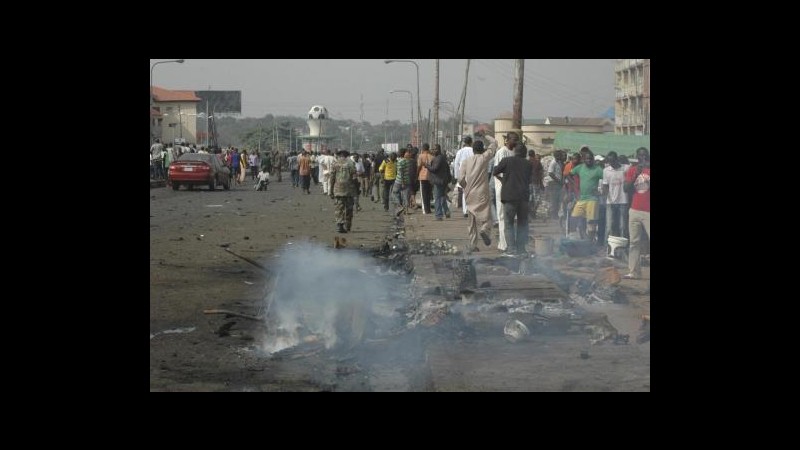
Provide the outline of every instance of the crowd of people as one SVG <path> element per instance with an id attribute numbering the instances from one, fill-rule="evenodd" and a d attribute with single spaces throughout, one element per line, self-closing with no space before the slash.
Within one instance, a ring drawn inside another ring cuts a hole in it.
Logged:
<path id="1" fill-rule="evenodd" d="M 323 150 L 319 152 L 240 151 L 234 147 L 210 150 L 203 147 L 163 145 L 157 140 L 150 148 L 150 173 L 152 179 L 165 179 L 168 165 L 185 152 L 216 153 L 223 164 L 229 168 L 237 185 L 244 182 L 248 169 L 252 180 L 259 180 L 256 186 L 265 188 L 271 177 L 280 183 L 284 167 L 290 172 L 292 186 L 310 195 L 312 182 L 335 201 L 336 232 L 345 233 L 351 231 L 354 212 L 361 211 L 360 198 L 380 203 L 387 212 L 392 204 L 408 214 L 415 210 L 434 215 L 437 221 L 451 218 L 450 202 L 468 219 L 467 230 L 471 251 L 479 251 L 478 238 L 487 246 L 491 245 L 492 227 L 499 227 L 497 249 L 507 256 L 527 255 L 529 219 L 535 219 L 540 209 L 550 219 L 559 221 L 567 237 L 585 240 L 605 249 L 608 236 L 629 238 L 629 278 L 641 278 L 640 258 L 643 235 L 650 237 L 650 157 L 647 148 L 637 148 L 635 164 L 613 151 L 604 156 L 596 155 L 586 145 L 567 159 L 568 150 L 560 149 L 543 158 L 522 144 L 519 132 L 511 131 L 504 136 L 503 147 L 493 136 L 465 136 L 462 147 L 451 157 L 438 145 L 422 144 L 421 150 L 410 144 L 396 152 L 377 151 L 351 154 L 346 150 Z M 415 200 L 419 191 L 420 204 Z"/>

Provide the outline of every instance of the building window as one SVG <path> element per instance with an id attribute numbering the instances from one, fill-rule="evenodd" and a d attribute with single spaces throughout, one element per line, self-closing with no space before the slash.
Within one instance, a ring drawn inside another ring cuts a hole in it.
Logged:
<path id="1" fill-rule="evenodd" d="M 542 138 L 542 145 L 551 145 L 554 143 L 554 139 L 552 138 Z"/>

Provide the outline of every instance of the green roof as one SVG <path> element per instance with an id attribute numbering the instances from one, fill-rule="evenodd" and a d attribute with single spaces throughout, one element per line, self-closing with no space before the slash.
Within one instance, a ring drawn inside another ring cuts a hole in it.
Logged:
<path id="1" fill-rule="evenodd" d="M 613 151 L 620 155 L 635 156 L 636 149 L 640 147 L 645 147 L 650 150 L 650 135 L 623 135 L 596 133 L 562 132 L 560 131 L 556 133 L 554 144 L 555 149 L 569 149 L 571 153 L 579 151 L 581 146 L 588 145 L 595 155 L 599 155 L 606 156 L 608 152 Z"/>

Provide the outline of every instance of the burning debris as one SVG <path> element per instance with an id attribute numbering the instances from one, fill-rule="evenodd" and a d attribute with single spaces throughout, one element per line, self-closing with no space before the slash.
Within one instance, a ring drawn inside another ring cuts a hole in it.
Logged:
<path id="1" fill-rule="evenodd" d="M 626 300 L 618 285 L 622 278 L 617 270 L 612 267 L 599 269 L 596 273 L 594 279 L 590 281 L 583 279 L 579 279 L 570 287 L 570 297 L 575 303 L 584 305 L 595 303 L 625 303 Z"/>
<path id="2" fill-rule="evenodd" d="M 457 255 L 460 251 L 456 245 L 451 244 L 446 241 L 438 239 L 426 241 L 417 241 L 409 245 L 409 252 L 415 254 L 423 254 L 427 256 L 444 255 Z"/>

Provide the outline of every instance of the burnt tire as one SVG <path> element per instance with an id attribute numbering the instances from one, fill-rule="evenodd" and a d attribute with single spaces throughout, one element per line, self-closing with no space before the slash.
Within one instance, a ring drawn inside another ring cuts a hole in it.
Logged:
<path id="1" fill-rule="evenodd" d="M 216 176 L 214 176 L 209 183 L 209 185 L 208 186 L 210 191 L 212 191 L 216 190 Z"/>
<path id="2" fill-rule="evenodd" d="M 174 191 L 178 191 L 180 186 L 179 183 L 175 182 L 172 183 L 172 188 Z"/>
<path id="3" fill-rule="evenodd" d="M 230 190 L 231 184 L 231 180 L 230 176 L 223 182 L 223 186 L 224 190 Z"/>

